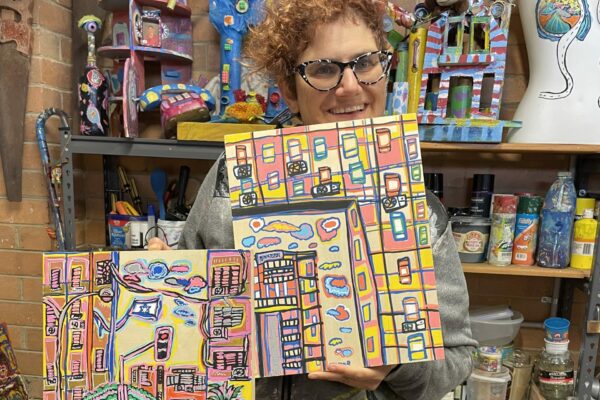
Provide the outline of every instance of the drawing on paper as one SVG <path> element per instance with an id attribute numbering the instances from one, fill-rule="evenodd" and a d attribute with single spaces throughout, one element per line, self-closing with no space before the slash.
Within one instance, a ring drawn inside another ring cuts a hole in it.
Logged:
<path id="1" fill-rule="evenodd" d="M 537 0 L 536 10 L 537 20 L 537 30 L 540 38 L 557 42 L 557 61 L 560 72 L 565 82 L 565 88 L 559 92 L 541 92 L 539 97 L 546 99 L 561 99 L 569 96 L 573 90 L 574 82 L 572 75 L 567 64 L 567 51 L 575 39 L 584 41 L 590 30 L 592 19 L 587 0 Z"/>
<path id="2" fill-rule="evenodd" d="M 207 251 L 180 250 L 167 252 L 147 252 L 50 253 L 44 255 L 44 400 L 156 399 L 219 400 L 253 399 L 251 343 L 252 308 L 250 288 L 251 257 L 248 252 L 219 250 Z"/>
<path id="3" fill-rule="evenodd" d="M 27 400 L 28 396 L 19 370 L 17 364 L 16 359 L 8 334 L 8 329 L 6 323 L 0 323 L 0 399 L 13 400 Z"/>
<path id="4" fill-rule="evenodd" d="M 236 248 L 253 251 L 254 271 L 254 306 L 257 352 L 257 376 L 288 375 L 323 370 L 326 363 L 334 362 L 357 366 L 372 366 L 441 359 L 444 353 L 429 233 L 428 213 L 416 118 L 414 114 L 249 133 L 226 136 L 226 152 Z"/>

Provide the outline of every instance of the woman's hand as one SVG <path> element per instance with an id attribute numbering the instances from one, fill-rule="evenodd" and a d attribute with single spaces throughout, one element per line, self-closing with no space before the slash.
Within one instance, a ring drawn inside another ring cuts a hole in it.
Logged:
<path id="1" fill-rule="evenodd" d="M 147 250 L 157 251 L 158 250 L 171 250 L 171 246 L 170 248 L 165 242 L 160 239 L 156 237 L 152 238 L 150 238 L 148 242 L 148 246 Z"/>
<path id="2" fill-rule="evenodd" d="M 356 367 L 351 367 L 339 364 L 329 364 L 327 367 L 327 372 L 316 372 L 308 374 L 308 379 L 317 379 L 340 382 L 349 386 L 362 389 L 371 390 L 375 390 L 387 375 L 396 365 L 381 366 L 368 368 Z"/>

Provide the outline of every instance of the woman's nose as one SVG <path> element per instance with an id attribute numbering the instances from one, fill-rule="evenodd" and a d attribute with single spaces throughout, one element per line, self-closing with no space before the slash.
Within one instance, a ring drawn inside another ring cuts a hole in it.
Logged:
<path id="1" fill-rule="evenodd" d="M 360 88 L 360 83 L 357 79 L 352 69 L 348 66 L 344 69 L 342 79 L 340 83 L 336 89 L 336 94 L 340 96 L 348 95 L 352 95 L 356 93 Z"/>

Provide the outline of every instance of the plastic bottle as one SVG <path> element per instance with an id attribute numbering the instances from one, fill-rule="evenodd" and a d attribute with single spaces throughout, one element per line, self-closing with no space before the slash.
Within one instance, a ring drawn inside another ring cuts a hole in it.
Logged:
<path id="1" fill-rule="evenodd" d="M 541 354 L 536 371 L 536 381 L 538 381 L 540 390 L 546 400 L 562 400 L 566 399 L 573 394 L 574 386 L 574 363 L 568 350 L 568 345 L 569 341 L 559 342 L 552 342 L 545 339 L 545 349 Z"/>
<path id="2" fill-rule="evenodd" d="M 598 223 L 593 217 L 593 209 L 585 209 L 581 219 L 575 221 L 571 257 L 571 268 L 584 269 L 590 270 L 592 266 L 595 242 Z"/>
<path id="3" fill-rule="evenodd" d="M 539 242 L 537 258 L 538 265 L 545 267 L 558 268 L 566 268 L 569 264 L 570 258 L 571 236 L 574 218 L 576 197 L 576 193 L 571 172 L 559 172 L 558 177 L 547 192 L 542 210 L 542 220 L 539 235 Z"/>

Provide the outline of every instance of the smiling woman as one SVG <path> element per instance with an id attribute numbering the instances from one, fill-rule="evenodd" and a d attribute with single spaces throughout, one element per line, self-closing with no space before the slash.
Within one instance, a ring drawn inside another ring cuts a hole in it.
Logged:
<path id="1" fill-rule="evenodd" d="M 265 22 L 251 31 L 246 42 L 245 53 L 253 62 L 256 69 L 268 72 L 278 84 L 291 111 L 298 114 L 304 124 L 312 124 L 381 116 L 384 112 L 386 96 L 386 86 L 391 58 L 381 23 L 385 11 L 384 4 L 378 1 L 343 1 L 320 3 L 309 1 L 295 8 L 295 2 L 281 2 L 278 8 L 267 8 Z M 288 29 L 281 30 L 281 25 L 276 29 L 268 26 L 276 21 Z"/>
<path id="2" fill-rule="evenodd" d="M 282 95 L 292 111 L 298 114 L 305 125 L 380 117 L 384 114 L 387 76 L 391 59 L 382 26 L 387 2 L 375 0 L 266 0 L 265 21 L 253 29 L 247 38 L 245 53 L 257 71 L 265 73 L 279 85 Z M 444 208 L 436 197 L 428 193 L 431 239 L 437 284 L 437 294 L 444 340 L 445 359 L 417 364 L 395 365 L 365 368 L 333 364 L 327 366 L 327 371 L 301 375 L 258 379 L 256 385 L 256 399 L 325 399 L 342 398 L 351 400 L 388 399 L 437 400 L 464 381 L 471 371 L 471 353 L 477 343 L 472 339 L 468 317 L 468 294 L 456 247 Z M 222 155 L 205 178 L 182 233 L 178 248 L 234 248 L 233 229 L 225 159 Z M 344 282 L 330 279 L 326 283 L 330 293 L 344 296 L 348 287 Z M 421 359 L 422 342 L 411 343 L 411 360 Z M 331 184 L 331 171 L 324 167 L 319 173 L 323 186 Z M 413 302 L 409 298 L 404 305 L 406 318 L 413 318 L 415 313 Z M 398 220 L 395 236 L 405 236 L 405 221 Z M 391 142 L 384 132 L 378 132 L 378 141 L 384 148 Z M 397 192 L 401 183 L 388 180 L 386 186 L 390 193 Z M 328 150 L 324 143 L 315 143 L 316 157 Z M 346 319 L 345 309 L 338 309 L 328 316 Z M 155 250 L 167 247 L 153 239 L 148 248 Z M 408 147 L 409 157 L 418 151 L 416 142 Z M 356 148 L 354 135 L 347 138 L 349 148 Z M 317 234 L 326 236 L 329 232 L 326 225 Z M 420 321 L 408 321 L 416 327 Z M 406 268 L 400 263 L 399 272 Z M 330 252 L 340 251 L 331 247 Z M 405 273 L 400 279 L 408 279 Z"/>

